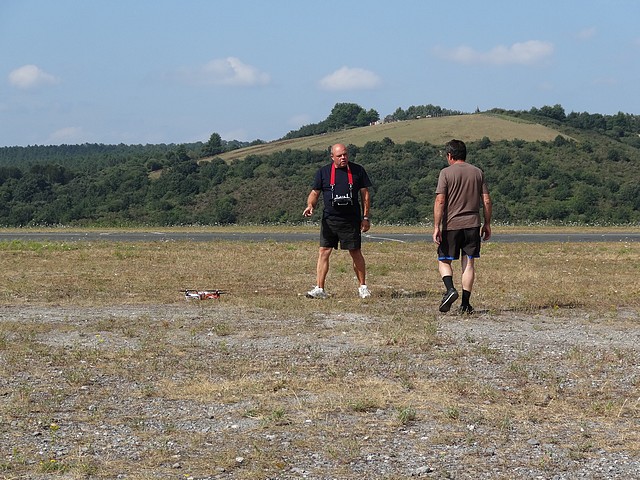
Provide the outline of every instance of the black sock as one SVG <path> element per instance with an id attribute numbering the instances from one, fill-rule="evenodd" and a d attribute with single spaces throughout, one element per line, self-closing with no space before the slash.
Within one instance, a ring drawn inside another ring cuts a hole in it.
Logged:
<path id="1" fill-rule="evenodd" d="M 460 303 L 464 306 L 469 305 L 470 295 L 471 297 L 471 292 L 463 289 L 462 296 L 462 303 Z"/>
<path id="2" fill-rule="evenodd" d="M 443 276 L 442 279 L 447 290 L 454 288 L 453 279 L 453 277 L 451 276 Z"/>

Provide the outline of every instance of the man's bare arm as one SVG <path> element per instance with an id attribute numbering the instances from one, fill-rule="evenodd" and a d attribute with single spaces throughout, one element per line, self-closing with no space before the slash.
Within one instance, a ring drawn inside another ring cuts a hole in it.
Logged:
<path id="1" fill-rule="evenodd" d="M 307 200 L 307 206 L 303 212 L 303 216 L 308 217 L 312 216 L 320 195 L 321 190 L 311 190 Z"/>
<path id="2" fill-rule="evenodd" d="M 483 225 L 481 229 L 481 236 L 485 241 L 490 239 L 491 235 L 492 204 L 490 196 L 488 193 L 482 195 L 483 205 L 484 205 L 483 209 L 484 221 Z"/>
<path id="3" fill-rule="evenodd" d="M 444 213 L 444 209 L 445 203 L 446 198 L 444 194 L 437 194 L 435 198 L 434 205 L 434 222 L 433 241 L 439 245 L 441 241 L 441 225 Z"/>

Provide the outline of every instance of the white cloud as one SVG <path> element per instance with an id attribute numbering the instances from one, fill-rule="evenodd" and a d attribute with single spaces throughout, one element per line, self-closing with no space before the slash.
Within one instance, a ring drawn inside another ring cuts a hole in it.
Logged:
<path id="1" fill-rule="evenodd" d="M 206 64 L 194 69 L 183 69 L 177 73 L 178 79 L 192 85 L 203 86 L 213 86 L 217 85 L 226 86 L 241 86 L 246 87 L 264 85 L 270 83 L 271 79 L 269 74 L 260 71 L 256 68 L 250 65 L 244 63 L 236 57 L 228 57 L 224 59 L 214 59 Z"/>
<path id="2" fill-rule="evenodd" d="M 244 129 L 240 128 L 238 129 L 225 131 L 220 134 L 222 139 L 229 141 L 235 140 L 242 141 L 252 141 L 248 137 L 248 132 Z M 208 137 L 205 139 L 208 140 Z"/>
<path id="3" fill-rule="evenodd" d="M 82 127 L 66 127 L 56 131 L 50 135 L 48 140 L 52 144 L 71 144 L 82 143 L 84 133 Z"/>
<path id="4" fill-rule="evenodd" d="M 595 36 L 595 35 L 597 31 L 595 27 L 589 27 L 591 28 L 586 28 L 580 31 L 576 34 L 576 38 L 579 40 L 584 41 L 588 40 Z"/>
<path id="5" fill-rule="evenodd" d="M 553 91 L 554 89 L 554 84 L 550 82 L 542 82 L 538 84 L 538 89 L 542 91 Z"/>
<path id="6" fill-rule="evenodd" d="M 554 45 L 549 42 L 533 40 L 520 43 L 515 43 L 508 47 L 500 45 L 495 47 L 487 52 L 479 52 L 468 46 L 462 46 L 449 50 L 438 48 L 435 49 L 435 53 L 439 56 L 457 63 L 470 64 L 480 64 L 503 65 L 515 64 L 518 65 L 533 65 L 539 63 L 553 54 L 554 50 Z"/>
<path id="7" fill-rule="evenodd" d="M 610 86 L 614 86 L 618 84 L 619 83 L 617 79 L 613 77 L 608 77 L 604 76 L 606 77 L 599 77 L 594 79 L 592 83 L 595 85 Z"/>
<path id="8" fill-rule="evenodd" d="M 326 76 L 320 80 L 319 84 L 322 89 L 331 91 L 344 90 L 373 89 L 379 86 L 381 82 L 380 78 L 373 72 L 359 68 L 350 68 L 345 66 Z"/>
<path id="9" fill-rule="evenodd" d="M 308 114 L 300 114 L 292 116 L 288 121 L 288 124 L 294 128 L 298 128 L 311 123 L 311 116 Z"/>
<path id="10" fill-rule="evenodd" d="M 26 90 L 45 85 L 49 85 L 58 83 L 58 79 L 54 76 L 44 71 L 37 66 L 29 64 L 31 65 L 25 65 L 10 72 L 8 78 L 10 84 L 15 87 Z"/>

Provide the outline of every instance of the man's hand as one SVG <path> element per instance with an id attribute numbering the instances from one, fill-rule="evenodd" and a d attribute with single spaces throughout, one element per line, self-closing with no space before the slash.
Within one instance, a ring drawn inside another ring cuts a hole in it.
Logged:
<path id="1" fill-rule="evenodd" d="M 370 222 L 368 219 L 365 219 L 361 220 L 361 231 L 363 232 L 367 232 L 370 228 Z"/>
<path id="2" fill-rule="evenodd" d="M 483 240 L 486 241 L 490 239 L 491 235 L 491 226 L 488 224 L 484 224 L 481 229 L 481 235 Z"/>
<path id="3" fill-rule="evenodd" d="M 432 238 L 433 238 L 433 242 L 439 245 L 440 244 L 442 239 L 442 235 L 439 227 L 435 227 L 434 230 Z"/>
<path id="4" fill-rule="evenodd" d="M 317 204 L 321 191 L 319 190 L 311 190 L 307 200 L 307 207 L 303 212 L 303 216 L 308 217 L 312 216 L 314 212 L 315 207 Z"/>

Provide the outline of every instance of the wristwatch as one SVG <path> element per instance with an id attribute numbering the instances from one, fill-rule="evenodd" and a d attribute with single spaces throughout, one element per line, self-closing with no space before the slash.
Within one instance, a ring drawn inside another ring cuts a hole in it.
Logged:
<path id="1" fill-rule="evenodd" d="M 363 216 L 363 220 L 370 221 L 369 217 L 367 216 Z"/>

